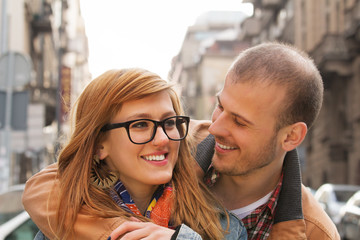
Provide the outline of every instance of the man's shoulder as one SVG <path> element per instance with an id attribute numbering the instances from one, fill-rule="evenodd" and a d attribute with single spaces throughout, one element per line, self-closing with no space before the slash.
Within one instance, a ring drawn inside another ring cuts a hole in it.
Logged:
<path id="1" fill-rule="evenodd" d="M 302 197 L 303 213 L 306 226 L 306 234 L 309 239 L 340 239 L 338 232 L 335 225 L 316 200 L 306 187 L 302 184 Z"/>
<path id="2" fill-rule="evenodd" d="M 195 141 L 196 146 L 198 144 L 206 138 L 209 134 L 209 133 L 208 129 L 211 123 L 211 121 L 207 120 L 199 120 L 191 119 L 189 128 L 189 132 Z"/>

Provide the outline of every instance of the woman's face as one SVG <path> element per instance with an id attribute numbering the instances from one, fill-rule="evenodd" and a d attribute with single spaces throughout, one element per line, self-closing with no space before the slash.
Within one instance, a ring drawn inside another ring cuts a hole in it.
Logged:
<path id="1" fill-rule="evenodd" d="M 140 190 L 144 188 L 152 187 L 169 182 L 172 177 L 172 173 L 177 160 L 180 145 L 180 141 L 175 141 L 169 140 L 161 127 L 156 128 L 156 133 L 153 140 L 147 143 L 139 145 L 132 143 L 129 138 L 125 127 L 109 130 L 106 139 L 101 145 L 100 156 L 101 159 L 106 158 L 107 163 L 111 168 L 119 173 L 120 179 L 126 187 Z M 172 116 L 176 115 L 169 95 L 166 90 L 139 100 L 128 101 L 124 103 L 121 109 L 110 123 L 120 123 L 138 119 L 149 119 L 159 121 Z"/>

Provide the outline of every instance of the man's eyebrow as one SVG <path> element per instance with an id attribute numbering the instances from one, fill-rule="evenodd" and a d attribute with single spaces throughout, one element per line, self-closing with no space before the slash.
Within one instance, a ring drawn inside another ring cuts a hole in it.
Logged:
<path id="1" fill-rule="evenodd" d="M 255 124 L 243 116 L 237 113 L 235 113 L 231 111 L 229 111 L 231 115 L 237 118 L 239 118 L 243 121 L 250 125 L 254 125 Z M 224 106 L 221 104 L 220 95 L 221 94 L 217 94 L 217 96 L 216 94 L 217 100 L 220 106 Z"/>
<path id="2" fill-rule="evenodd" d="M 240 115 L 236 113 L 231 112 L 231 116 L 232 115 L 237 118 L 239 118 L 243 121 L 250 125 L 254 125 L 254 123 L 249 120 L 241 115 Z"/>

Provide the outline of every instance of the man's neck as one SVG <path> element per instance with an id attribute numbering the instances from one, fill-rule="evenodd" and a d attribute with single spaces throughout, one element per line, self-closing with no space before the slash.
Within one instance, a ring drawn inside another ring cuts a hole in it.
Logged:
<path id="1" fill-rule="evenodd" d="M 274 190 L 281 176 L 282 166 L 282 162 L 275 162 L 263 168 L 257 170 L 253 172 L 248 175 L 240 176 L 231 176 L 223 174 L 220 174 L 220 177 L 215 184 L 211 189 L 214 194 L 221 200 L 226 208 L 230 210 L 237 209 L 248 205 L 260 199 L 270 192 Z"/>

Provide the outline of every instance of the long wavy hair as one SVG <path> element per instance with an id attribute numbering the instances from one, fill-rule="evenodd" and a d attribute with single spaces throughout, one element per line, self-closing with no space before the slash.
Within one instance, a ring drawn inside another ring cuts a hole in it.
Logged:
<path id="1" fill-rule="evenodd" d="M 135 69 L 109 70 L 89 83 L 80 96 L 72 110 L 73 125 L 71 137 L 60 153 L 58 159 L 58 173 L 60 192 L 56 218 L 57 219 L 56 236 L 62 239 L 69 239 L 73 234 L 73 226 L 80 210 L 85 204 L 87 214 L 98 217 L 107 218 L 120 217 L 126 220 L 130 217 L 136 217 L 143 221 L 152 221 L 144 217 L 132 215 L 128 213 L 116 204 L 110 196 L 107 190 L 97 188 L 90 183 L 90 175 L 93 159 L 97 146 L 106 135 L 100 131 L 101 127 L 109 122 L 118 112 L 126 101 L 139 99 L 165 90 L 169 93 L 176 115 L 182 115 L 183 111 L 178 97 L 171 84 L 161 78 L 157 75 L 146 70 L 134 68 Z M 220 203 L 216 200 L 203 183 L 199 182 L 193 169 L 194 160 L 191 154 L 191 137 L 187 136 L 180 144 L 178 159 L 173 171 L 172 184 L 174 191 L 174 200 L 171 219 L 175 226 L 184 223 L 190 227 L 205 239 L 222 239 L 224 232 L 221 227 L 219 219 L 224 210 Z"/>

